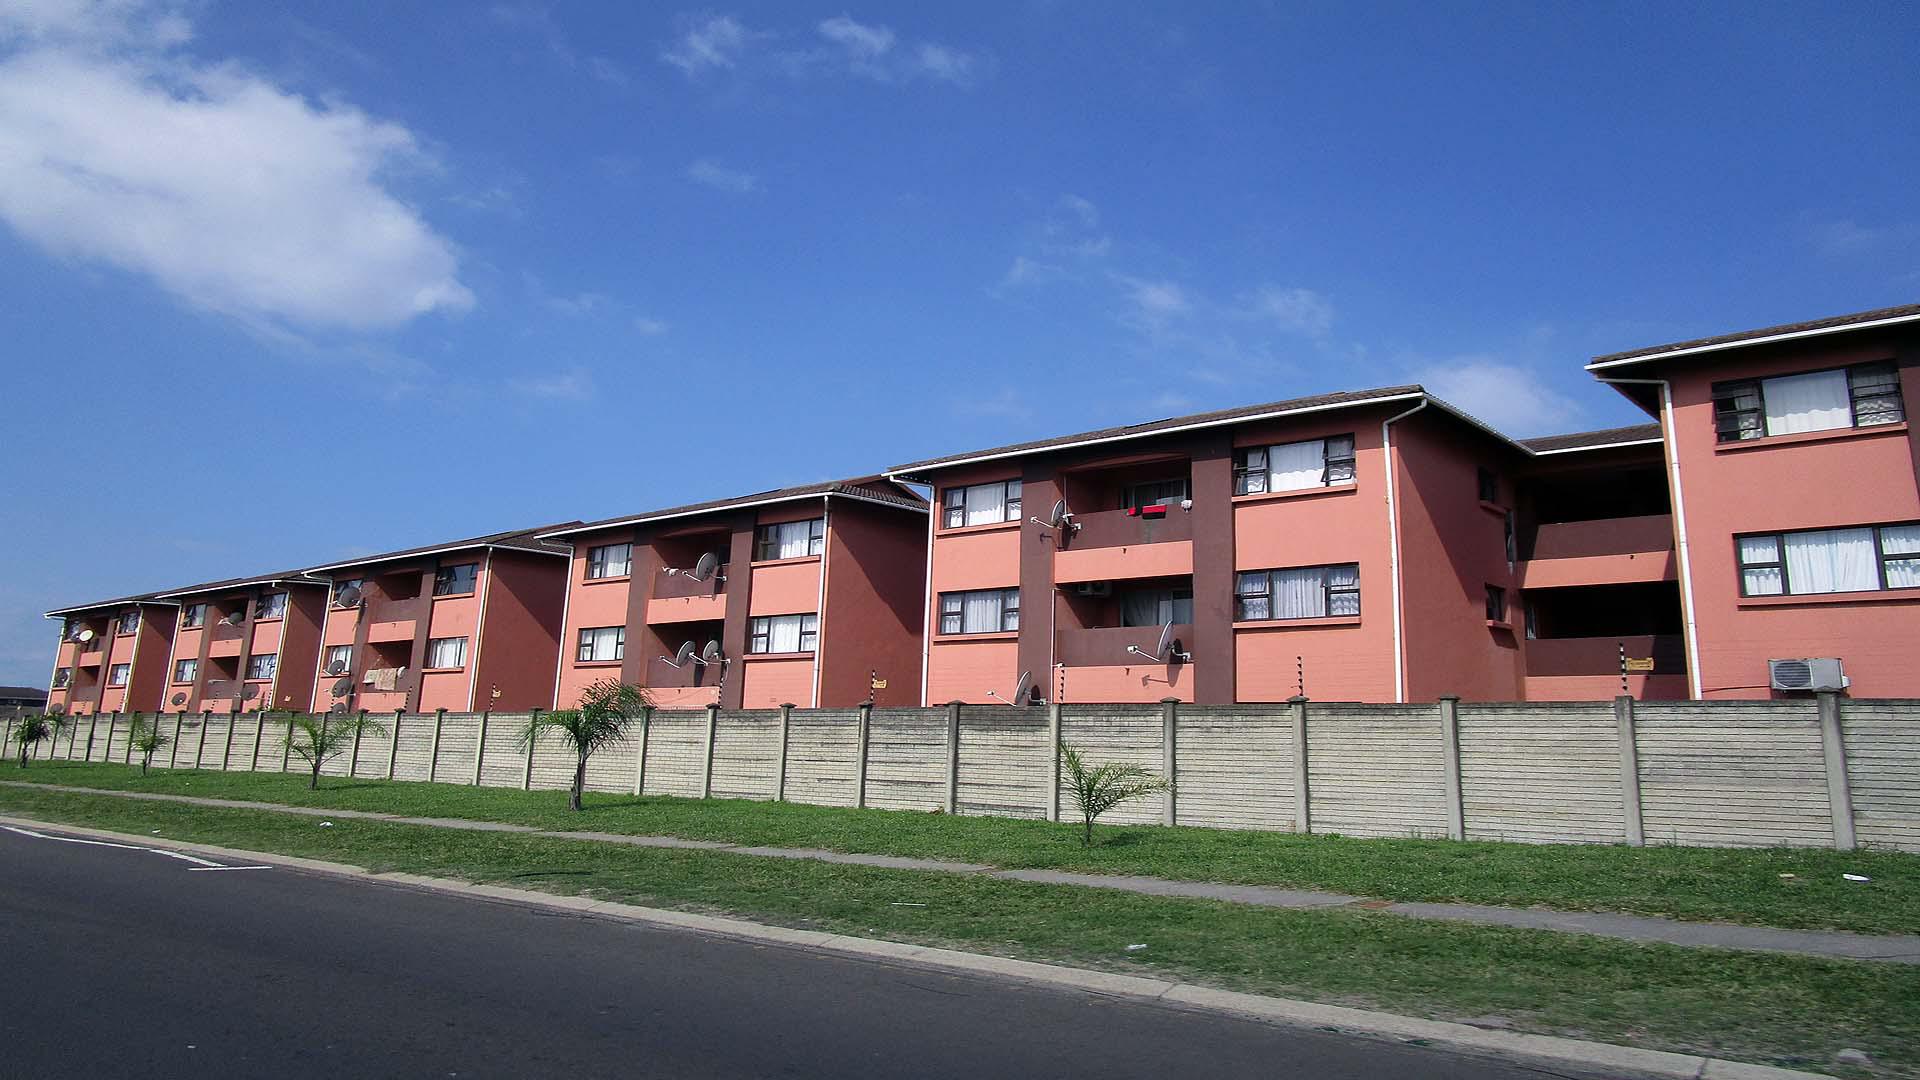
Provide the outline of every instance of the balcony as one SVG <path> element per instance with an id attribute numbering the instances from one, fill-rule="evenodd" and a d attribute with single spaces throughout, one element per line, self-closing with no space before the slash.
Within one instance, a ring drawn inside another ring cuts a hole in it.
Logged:
<path id="1" fill-rule="evenodd" d="M 1538 525 L 1529 560 L 1555 560 L 1669 551 L 1675 546 L 1671 514 L 1658 514 Z"/>
<path id="2" fill-rule="evenodd" d="M 688 574 L 680 573 L 669 574 L 663 571 L 656 574 L 652 596 L 659 599 L 709 597 L 724 594 L 726 568 L 722 567 L 719 573 L 705 580 L 697 580 Z"/>
<path id="3" fill-rule="evenodd" d="M 1190 575 L 1193 570 L 1192 542 L 1193 528 L 1191 513 L 1174 503 L 1162 516 L 1139 514 L 1123 509 L 1076 514 L 1073 520 L 1080 527 L 1062 534 L 1061 547 L 1055 557 L 1055 580 L 1060 583 Z"/>
<path id="4" fill-rule="evenodd" d="M 371 643 L 411 642 L 416 635 L 417 621 L 411 617 L 403 619 L 388 619 L 371 623 L 368 628 L 367 640 Z"/>
<path id="5" fill-rule="evenodd" d="M 720 574 L 703 581 L 696 580 L 688 574 L 656 574 L 651 596 L 647 603 L 645 621 L 651 624 L 663 624 L 722 620 L 725 616 L 727 602 L 723 568 Z"/>
<path id="6" fill-rule="evenodd" d="M 1621 648 L 1629 658 L 1654 658 L 1653 675 L 1686 675 L 1684 637 L 1676 634 L 1595 637 L 1534 639 L 1525 641 L 1525 672 L 1528 677 L 1619 675 Z"/>
<path id="7" fill-rule="evenodd" d="M 1157 645 L 1161 629 L 1158 625 L 1145 627 L 1103 627 L 1079 629 L 1062 629 L 1056 634 L 1055 661 L 1070 667 L 1107 667 L 1156 663 L 1151 656 L 1127 652 L 1127 645 L 1135 645 L 1148 654 Z M 1172 636 L 1180 641 L 1184 649 L 1191 650 L 1195 630 L 1191 624 L 1174 624 Z"/>

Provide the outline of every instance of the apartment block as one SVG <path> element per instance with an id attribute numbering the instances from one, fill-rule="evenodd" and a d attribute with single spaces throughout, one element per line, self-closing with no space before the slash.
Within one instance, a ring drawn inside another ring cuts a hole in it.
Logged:
<path id="1" fill-rule="evenodd" d="M 663 707 L 769 708 L 779 705 L 842 707 L 864 702 L 913 705 L 919 696 L 921 610 L 927 537 L 927 504 L 914 490 L 874 475 L 672 508 L 545 531 L 541 538 L 573 546 L 558 680 L 548 692 L 564 708 L 592 681 L 611 677 L 646 688 L 650 700 Z"/>
<path id="2" fill-rule="evenodd" d="M 330 581 L 293 570 L 274 574 L 208 583 L 160 594 L 161 599 L 177 604 L 162 710 L 194 712 L 310 708 Z"/>
<path id="3" fill-rule="evenodd" d="M 331 580 L 309 708 L 426 711 L 520 710 L 551 707 L 570 548 L 536 537 L 541 530 L 519 530 L 311 567 L 304 574 Z"/>
<path id="4" fill-rule="evenodd" d="M 153 594 L 143 594 L 114 600 L 48 611 L 47 617 L 60 620 L 62 628 L 49 689 L 48 710 L 79 715 L 118 711 L 157 711 L 164 702 L 168 667 L 175 627 L 176 605 Z"/>

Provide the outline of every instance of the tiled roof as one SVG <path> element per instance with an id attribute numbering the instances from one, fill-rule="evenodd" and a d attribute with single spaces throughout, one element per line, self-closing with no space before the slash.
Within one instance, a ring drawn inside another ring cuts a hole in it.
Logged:
<path id="1" fill-rule="evenodd" d="M 1859 326 L 1897 319 L 1920 319 L 1920 303 L 1854 313 L 1642 348 L 1595 357 L 1589 367 L 1631 360 L 1653 360 L 1669 354 L 1719 347 L 1729 347 L 1778 337 L 1842 331 Z"/>
<path id="2" fill-rule="evenodd" d="M 325 579 L 309 577 L 303 570 L 296 569 L 202 583 L 165 591 L 154 595 L 169 598 L 209 593 L 274 582 L 301 583 L 320 585 L 330 584 Z"/>
<path id="3" fill-rule="evenodd" d="M 838 495 L 878 502 L 924 513 L 927 507 L 925 500 L 910 488 L 880 476 L 865 477 L 803 485 L 730 498 L 710 501 L 541 530 L 542 536 L 559 537 L 612 527 L 788 501 L 809 497 Z"/>
<path id="4" fill-rule="evenodd" d="M 359 566 L 428 554 L 480 548 L 505 548 L 551 554 L 567 555 L 570 551 L 566 545 L 553 543 L 540 539 L 540 535 L 578 524 L 576 520 L 538 528 L 513 530 L 482 536 L 355 558 L 308 568 L 305 574 Z"/>
<path id="5" fill-rule="evenodd" d="M 161 599 L 163 593 L 149 592 L 114 599 L 53 609 L 44 614 L 49 617 L 119 607 L 131 604 L 148 602 L 172 605 L 175 602 Z"/>
<path id="6" fill-rule="evenodd" d="M 1580 449 L 1596 449 L 1617 445 L 1661 440 L 1661 426 L 1656 423 L 1518 440 L 1520 444 L 1535 453 L 1542 453 Z"/>

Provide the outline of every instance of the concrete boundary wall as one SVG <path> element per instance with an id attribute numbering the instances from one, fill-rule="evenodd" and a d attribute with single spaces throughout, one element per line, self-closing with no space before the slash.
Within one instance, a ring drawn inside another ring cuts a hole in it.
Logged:
<path id="1" fill-rule="evenodd" d="M 948 706 L 927 709 L 654 710 L 588 761 L 587 789 L 610 793 L 775 800 L 833 806 L 1072 820 L 1076 814 L 1053 745 L 1064 740 L 1093 765 L 1124 761 L 1170 777 L 1174 790 L 1126 805 L 1102 820 L 1377 837 L 1720 846 L 1881 847 L 1920 852 L 1920 700 L 1851 700 L 1825 693 L 1813 699 L 1723 702 L 1635 702 L 1364 704 L 1311 702 L 1226 706 L 1162 705 Z M 575 759 L 560 734 L 548 731 L 528 750 L 529 713 L 380 714 L 383 728 L 326 763 L 325 775 L 560 790 L 570 785 Z M 165 714 L 156 720 L 169 741 L 154 757 L 153 768 L 302 772 L 285 714 Z M 34 746 L 35 759 L 139 763 L 131 748 L 132 714 L 78 717 L 55 740 Z"/>

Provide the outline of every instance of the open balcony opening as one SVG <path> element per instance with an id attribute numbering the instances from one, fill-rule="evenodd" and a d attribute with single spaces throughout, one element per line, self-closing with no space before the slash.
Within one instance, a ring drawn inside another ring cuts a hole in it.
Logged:
<path id="1" fill-rule="evenodd" d="M 1109 666 L 1139 663 L 1146 659 L 1141 653 L 1128 651 L 1128 645 L 1152 653 L 1165 626 L 1172 624 L 1172 635 L 1189 644 L 1193 638 L 1193 589 L 1191 575 L 1110 582 L 1090 582 L 1061 586 L 1055 626 L 1058 659 L 1069 666 Z"/>
<path id="2" fill-rule="evenodd" d="M 717 595 L 725 591 L 725 579 L 728 575 L 731 532 L 724 528 L 711 528 L 657 538 L 652 545 L 660 564 L 654 578 L 652 597 L 659 598 Z M 713 572 L 702 576 L 703 560 L 717 568 Z"/>
<path id="3" fill-rule="evenodd" d="M 1670 514 L 1671 509 L 1664 466 L 1656 461 L 1651 463 L 1553 473 L 1524 479 L 1518 483 L 1521 501 L 1530 506 L 1532 519 L 1541 525 Z"/>
<path id="4" fill-rule="evenodd" d="M 1061 490 L 1077 528 L 1062 532 L 1062 546 L 1085 548 L 1118 546 L 1191 539 L 1192 480 L 1190 460 L 1184 457 L 1156 456 L 1114 461 L 1061 474 Z M 1033 507 L 1034 512 L 1045 516 L 1051 507 Z"/>
<path id="5" fill-rule="evenodd" d="M 735 659 L 721 656 L 712 662 L 703 662 L 706 657 L 720 648 L 724 627 L 724 620 L 702 620 L 657 628 L 663 651 L 648 657 L 642 682 L 647 687 L 670 688 L 710 687 L 719 685 L 726 670 Z"/>
<path id="6" fill-rule="evenodd" d="M 1526 623 L 1526 674 L 1542 676 L 1618 674 L 1622 655 L 1637 659 L 1652 658 L 1654 674 L 1685 674 L 1682 608 L 1677 584 L 1671 581 L 1527 590 L 1523 597 Z"/>

